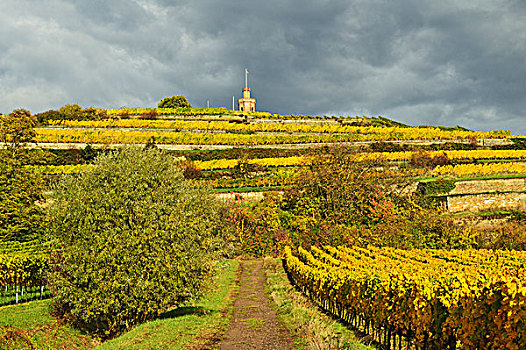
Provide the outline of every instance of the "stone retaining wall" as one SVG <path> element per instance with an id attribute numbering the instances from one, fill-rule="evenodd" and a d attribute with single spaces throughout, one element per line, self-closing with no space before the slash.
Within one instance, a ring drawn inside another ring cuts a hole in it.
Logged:
<path id="1" fill-rule="evenodd" d="M 450 212 L 474 212 L 504 210 L 517 210 L 526 211 L 526 193 L 520 193 L 510 192 L 508 193 L 496 193 L 474 194 L 455 196 L 448 196 L 447 201 L 447 207 Z"/>
<path id="2" fill-rule="evenodd" d="M 263 192 L 230 192 L 226 193 L 218 193 L 217 196 L 220 199 L 227 201 L 239 200 L 240 199 L 251 201 L 259 201 L 263 200 L 264 196 Z"/>
<path id="3" fill-rule="evenodd" d="M 501 192 L 519 192 L 526 191 L 526 178 L 517 178 L 513 179 L 496 179 L 482 180 L 460 181 L 455 183 L 455 188 L 447 194 L 449 195 L 468 194 L 490 193 Z"/>
<path id="4" fill-rule="evenodd" d="M 444 203 L 448 211 L 453 213 L 464 212 L 475 212 L 505 210 L 515 210 L 526 211 L 526 177 L 522 178 L 496 179 L 456 181 L 454 189 L 446 193 L 441 193 L 437 195 L 447 200 Z"/>

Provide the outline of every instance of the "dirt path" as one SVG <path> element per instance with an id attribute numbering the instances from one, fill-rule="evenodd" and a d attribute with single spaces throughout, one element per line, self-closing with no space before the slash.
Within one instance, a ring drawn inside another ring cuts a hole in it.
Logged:
<path id="1" fill-rule="evenodd" d="M 252 349 L 271 350 L 292 349 L 292 340 L 285 329 L 278 324 L 275 312 L 269 306 L 267 297 L 264 291 L 264 278 L 262 267 L 262 260 L 240 261 L 240 283 L 238 299 L 234 303 L 233 319 L 223 341 L 219 345 L 219 350 L 248 349 Z"/>

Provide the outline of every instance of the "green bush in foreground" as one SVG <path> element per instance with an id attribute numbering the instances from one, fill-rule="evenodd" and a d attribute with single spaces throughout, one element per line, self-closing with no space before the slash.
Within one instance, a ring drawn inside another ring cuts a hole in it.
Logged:
<path id="1" fill-rule="evenodd" d="M 63 179 L 56 190 L 55 201 L 50 210 L 54 226 L 50 235 L 55 243 L 57 261 L 50 279 L 55 312 L 84 330 L 110 337 L 136 324 L 155 317 L 167 307 L 196 296 L 208 282 L 212 270 L 214 258 L 221 252 L 221 208 L 212 196 L 189 181 L 184 181 L 182 173 L 170 157 L 155 149 L 126 148 L 97 158 L 93 169 L 75 178 Z"/>

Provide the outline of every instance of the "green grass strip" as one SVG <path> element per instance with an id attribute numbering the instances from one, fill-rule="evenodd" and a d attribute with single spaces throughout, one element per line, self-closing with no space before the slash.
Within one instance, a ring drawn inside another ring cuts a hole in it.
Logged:
<path id="1" fill-rule="evenodd" d="M 281 259 L 265 257 L 264 262 L 264 268 L 266 279 L 266 291 L 270 298 L 272 307 L 276 310 L 279 321 L 287 328 L 293 337 L 295 349 L 332 349 L 355 350 L 371 350 L 376 348 L 364 344 L 357 339 L 353 332 L 341 323 L 324 314 L 316 305 L 311 302 L 291 285 L 283 268 Z"/>
<path id="2" fill-rule="evenodd" d="M 88 349 L 92 348 L 98 344 L 99 340 L 81 333 L 81 332 L 67 325 L 59 325 L 55 319 L 50 315 L 50 300 L 45 300 L 41 301 L 35 301 L 19 305 L 7 306 L 0 308 L 0 349 L 44 349 L 48 350 L 61 349 L 69 349 L 73 350 Z"/>
<path id="3" fill-rule="evenodd" d="M 478 217 L 482 219 L 486 217 L 491 217 L 489 218 L 498 217 L 502 217 L 504 218 L 510 216 L 516 212 L 509 210 L 497 210 L 496 211 L 492 211 L 470 212 L 447 213 L 442 214 L 442 216 L 447 217 L 457 218 L 466 217 Z"/>
<path id="4" fill-rule="evenodd" d="M 218 263 L 218 272 L 214 281 L 210 281 L 210 288 L 201 299 L 178 308 L 171 309 L 161 315 L 158 319 L 136 326 L 128 332 L 114 339 L 101 343 L 99 339 L 82 333 L 68 325 L 60 325 L 50 314 L 50 300 L 35 301 L 19 305 L 0 307 L 0 349 L 36 349 L 43 350 L 66 349 L 70 350 L 91 349 L 172 349 L 207 348 L 217 342 L 224 334 L 231 319 L 233 304 L 232 296 L 237 286 L 235 282 L 239 263 L 235 260 L 226 260 Z"/>
<path id="5" fill-rule="evenodd" d="M 231 298 L 235 285 L 235 280 L 239 261 L 233 260 L 224 261 L 216 283 L 206 297 L 190 305 L 174 309 L 162 314 L 160 318 L 140 325 L 119 337 L 101 344 L 97 349 L 103 350 L 128 349 L 185 349 L 189 347 L 196 348 L 205 348 L 211 344 L 217 342 L 224 334 L 231 319 L 233 302 Z"/>

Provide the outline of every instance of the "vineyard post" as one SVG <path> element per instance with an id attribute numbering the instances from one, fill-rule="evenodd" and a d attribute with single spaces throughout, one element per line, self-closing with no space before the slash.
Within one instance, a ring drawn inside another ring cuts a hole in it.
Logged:
<path id="1" fill-rule="evenodd" d="M 425 333 L 424 336 L 424 344 L 423 346 L 424 350 L 428 350 L 429 346 L 429 338 L 428 333 Z"/>
<path id="2" fill-rule="evenodd" d="M 450 334 L 449 336 L 448 343 L 448 349 L 451 350 L 455 350 L 456 348 L 456 338 L 454 334 Z"/>

